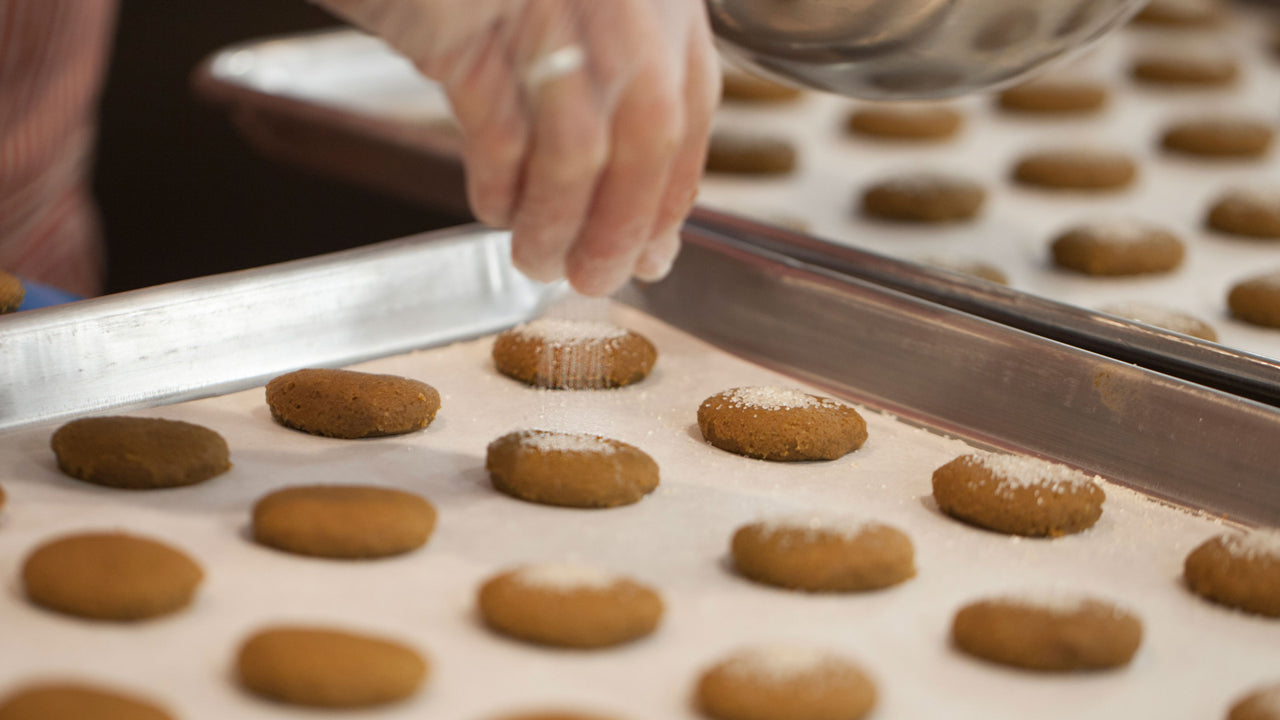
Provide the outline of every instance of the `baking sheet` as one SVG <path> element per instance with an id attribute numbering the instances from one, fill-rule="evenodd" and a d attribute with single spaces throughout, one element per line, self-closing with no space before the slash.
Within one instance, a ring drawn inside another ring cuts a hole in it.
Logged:
<path id="1" fill-rule="evenodd" d="M 870 438 L 865 447 L 833 463 L 776 464 L 733 456 L 702 443 L 694 426 L 696 407 L 704 397 L 737 384 L 796 384 L 630 308 L 615 305 L 612 318 L 649 336 L 660 350 L 655 374 L 638 386 L 605 392 L 552 392 L 530 389 L 495 373 L 486 338 L 362 363 L 356 368 L 421 378 L 441 390 L 443 410 L 426 432 L 366 441 L 333 440 L 296 433 L 272 423 L 260 389 L 135 412 L 198 422 L 223 433 L 232 448 L 233 470 L 199 487 L 144 493 L 115 491 L 69 480 L 57 472 L 47 443 L 53 424 L 0 435 L 0 468 L 10 500 L 0 517 L 0 564 L 9 578 L 0 600 L 0 691 L 37 676 L 75 676 L 135 689 L 163 702 L 185 719 L 304 717 L 323 715 L 262 702 L 238 690 L 230 677 L 237 642 L 271 621 L 318 622 L 401 638 L 429 653 L 435 667 L 427 690 L 405 704 L 343 717 L 485 719 L 503 711 L 565 705 L 639 719 L 694 718 L 689 696 L 699 670 L 736 647 L 757 642 L 808 642 L 847 653 L 867 666 L 883 693 L 875 718 L 1022 718 L 1047 712 L 1060 718 L 1219 717 L 1235 696 L 1274 679 L 1280 664 L 1280 624 L 1212 606 L 1187 593 L 1177 580 L 1185 553 L 1224 527 L 1111 484 L 1100 523 L 1084 534 L 1051 541 L 1009 538 L 942 518 L 929 499 L 929 473 L 967 446 L 873 411 L 866 412 Z M 113 527 L 162 538 L 197 556 L 209 575 L 190 610 L 136 626 L 79 621 L 38 610 L 23 600 L 17 576 L 22 560 L 35 544 L 64 532 Z M 545 650 L 497 637 L 479 626 L 472 605 L 481 580 L 518 562 L 568 560 L 587 562 L 643 579 L 662 590 L 668 613 L 656 635 L 624 648 L 591 652 Z M 1118 601 L 1141 614 L 1147 635 L 1132 665 L 1118 672 L 1061 676 L 1018 672 L 967 659 L 949 648 L 946 638 L 952 612 L 975 596 L 1036 590 L 1087 592 Z M 891 590 L 857 595 L 812 596 L 760 587 L 737 578 L 725 568 L 728 540 L 735 526 L 761 517 L 822 509 L 876 518 L 906 529 L 917 548 L 918 577 Z M 253 500 L 280 486 L 319 482 L 381 483 L 422 493 L 436 503 L 441 519 L 428 546 L 402 558 L 359 563 L 299 558 L 253 545 L 244 535 Z M 482 468 L 485 444 L 513 428 L 592 430 L 635 444 L 650 453 L 663 469 L 660 489 L 636 505 L 601 512 L 551 508 L 516 501 L 491 490 Z"/>

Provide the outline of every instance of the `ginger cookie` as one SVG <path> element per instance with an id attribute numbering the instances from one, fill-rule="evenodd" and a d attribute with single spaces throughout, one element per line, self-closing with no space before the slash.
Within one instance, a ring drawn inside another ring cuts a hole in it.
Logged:
<path id="1" fill-rule="evenodd" d="M 255 542 L 284 551 L 302 555 L 347 559 L 388 557 L 412 551 L 425 544 L 434 528 L 437 513 L 431 503 L 415 494 L 391 488 L 366 486 L 314 485 L 283 488 L 267 495 L 257 502 L 253 510 L 253 533 Z"/>
<path id="2" fill-rule="evenodd" d="M 934 223 L 972 219 L 979 213 L 987 194 L 979 183 L 959 176 L 934 173 L 917 173 L 898 176 L 879 181 L 866 188 L 862 195 L 861 208 L 864 215 L 885 220 Z"/>
<path id="3" fill-rule="evenodd" d="M 486 468 L 496 489 L 512 497 L 540 504 L 584 508 L 604 508 L 635 503 L 659 485 L 659 471 L 656 462 L 641 450 L 623 442 L 594 435 L 538 430 L 523 430 L 507 434 L 490 443 L 487 450 Z"/>
<path id="4" fill-rule="evenodd" d="M 60 682 L 48 682 L 22 687 L 0 700 L 0 720 L 173 720 L 173 716 L 159 706 L 141 698 L 98 687 L 78 683 Z"/>
<path id="5" fill-rule="evenodd" d="M 648 339 L 637 333 L 607 322 L 569 320 L 554 318 L 541 318 L 505 331 L 495 338 L 492 355 L 496 369 L 504 375 L 536 387 L 556 389 L 592 389 L 615 388 L 638 383 L 649 375 L 657 359 L 656 349 Z"/>
<path id="6" fill-rule="evenodd" d="M 1201 544 L 1188 555 L 1184 564 L 1184 578 L 1188 587 L 1195 593 L 1220 604 L 1271 617 L 1280 617 L 1280 529 L 1271 528 L 1219 535 Z"/>
<path id="7" fill-rule="evenodd" d="M 1232 315 L 1236 318 L 1252 324 L 1267 327 L 1280 328 L 1280 270 L 1244 279 L 1232 287 L 1228 296 L 1228 305 Z"/>
<path id="8" fill-rule="evenodd" d="M 1234 703 L 1230 709 L 1226 720 L 1280 720 L 1280 682 L 1272 685 L 1257 689 Z"/>
<path id="9" fill-rule="evenodd" d="M 257 632 L 242 644 L 238 655 L 237 672 L 241 684 L 249 691 L 272 700 L 297 705 L 332 708 L 350 708 L 376 706 L 403 700 L 415 694 L 429 673 L 426 659 L 411 647 L 390 640 L 323 628 L 296 626 L 276 626 Z"/>
<path id="10" fill-rule="evenodd" d="M 801 97 L 802 91 L 798 88 L 735 69 L 725 69 L 722 78 L 722 99 L 728 101 L 739 101 L 749 103 L 773 103 L 793 101 Z"/>
<path id="11" fill-rule="evenodd" d="M 651 634 L 658 625 L 663 613 L 663 603 L 657 592 L 641 583 L 584 566 L 572 564 L 534 564 L 502 573 L 485 582 L 478 592 L 478 605 L 485 624 L 498 633 L 531 643 L 560 647 L 588 649 L 620 645 Z"/>
<path id="12" fill-rule="evenodd" d="M 1139 302 L 1130 302 L 1105 306 L 1099 310 L 1106 313 L 1169 331 L 1194 337 L 1213 342 L 1217 342 L 1217 333 L 1211 325 L 1189 314 L 1157 305 Z"/>
<path id="13" fill-rule="evenodd" d="M 35 604 L 57 612 L 92 619 L 129 621 L 147 619 L 179 611 L 190 603 L 203 577 L 201 567 L 183 552 L 157 541 L 122 533 L 81 533 L 61 537 L 45 543 L 29 555 L 24 564 L 22 576 L 28 598 Z"/>
<path id="14" fill-rule="evenodd" d="M 794 171 L 797 163 L 795 145 L 789 140 L 781 137 L 733 132 L 718 130 L 711 135 L 705 166 L 706 172 L 743 175 L 775 175 L 788 174 Z"/>
<path id="15" fill-rule="evenodd" d="M 816 592 L 857 592 L 884 588 L 901 583 L 915 575 L 913 546 L 907 535 L 896 528 L 876 522 L 817 516 L 785 517 L 752 523 L 737 529 L 732 540 L 732 554 L 738 572 L 754 581 L 785 588 Z"/>
<path id="16" fill-rule="evenodd" d="M 1242 158 L 1256 158 L 1265 155 L 1271 146 L 1274 132 L 1271 126 L 1264 122 L 1247 118 L 1225 117 L 1214 117 L 1185 120 L 1173 124 L 1166 129 L 1161 140 L 1162 147 L 1167 150 L 1189 155 L 1200 156 Z"/>
<path id="17" fill-rule="evenodd" d="M 397 435 L 419 430 L 429 425 L 440 408 L 440 395 L 432 386 L 416 380 L 392 375 L 374 374 L 347 370 L 318 368 L 298 370 L 273 379 L 266 385 L 266 399 L 274 419 L 282 425 L 314 435 L 350 439 Z"/>
<path id="18" fill-rule="evenodd" d="M 841 402 L 792 389 L 776 387 L 742 387 L 721 392 L 706 399 L 698 409 L 697 418 L 703 437 L 713 446 L 732 453 L 765 460 L 784 461 L 833 460 L 859 448 L 867 439 L 866 422 L 855 409 Z"/>
<path id="19" fill-rule="evenodd" d="M 955 258 L 946 258 L 930 257 L 919 260 L 922 264 L 934 268 L 981 279 L 1003 285 L 1008 285 L 1008 277 L 999 267 L 980 260 Z"/>
<path id="20" fill-rule="evenodd" d="M 1082 79 L 1056 78 L 1040 78 L 1005 90 L 998 95 L 998 104 L 1001 109 L 1012 112 L 1042 115 L 1082 114 L 1100 111 L 1107 104 L 1108 94 L 1106 86 L 1098 82 Z"/>
<path id="21" fill-rule="evenodd" d="M 1203 88 L 1212 88 L 1228 86 L 1236 82 L 1240 73 L 1239 63 L 1235 58 L 1223 55 L 1199 55 L 1185 53 L 1177 55 L 1165 54 L 1150 54 L 1137 57 L 1129 68 L 1132 79 L 1146 84 L 1172 87 Z"/>
<path id="22" fill-rule="evenodd" d="M 952 137 L 958 132 L 962 124 L 963 117 L 958 110 L 947 105 L 932 103 L 883 103 L 862 106 L 851 112 L 846 120 L 846 130 L 852 134 L 894 140 L 910 141 L 938 140 Z"/>
<path id="23" fill-rule="evenodd" d="M 1210 208 L 1206 221 L 1208 227 L 1228 234 L 1265 239 L 1280 239 L 1280 190 L 1252 188 L 1229 190 L 1217 198 Z"/>
<path id="24" fill-rule="evenodd" d="M 952 626 L 952 640 L 957 648 L 974 657 L 1008 666 L 1043 671 L 1103 670 L 1127 665 L 1141 644 L 1142 624 L 1135 615 L 1108 602 L 1085 597 L 1046 597 L 1004 597 L 981 600 L 968 604 L 956 613 Z"/>
<path id="25" fill-rule="evenodd" d="M 1151 0 L 1133 17 L 1132 22 L 1139 25 L 1185 28 L 1204 28 L 1216 26 L 1223 20 L 1225 13 L 1220 0 Z"/>
<path id="26" fill-rule="evenodd" d="M 61 426 L 52 436 L 51 442 L 60 470 L 71 477 L 95 484 L 125 489 L 154 489 L 184 486 L 203 482 L 231 468 L 228 446 L 219 434 L 200 425 L 169 419 L 117 416 L 82 418 Z"/>
<path id="27" fill-rule="evenodd" d="M 801 646 L 777 645 L 753 647 L 737 651 L 704 672 L 697 685 L 696 697 L 700 712 L 716 720 L 856 720 L 867 716 L 875 706 L 877 693 L 874 682 L 857 664 L 833 652 Z"/>
<path id="28" fill-rule="evenodd" d="M 1094 478 L 1074 469 L 1025 456 L 980 452 L 958 457 L 935 470 L 932 476 L 933 497 L 941 510 L 952 517 L 976 526 L 1008 534 L 1038 537 L 1056 537 L 1080 532 L 1092 526 L 1101 515 L 1105 494 Z"/>
<path id="29" fill-rule="evenodd" d="M 16 311 L 25 297 L 25 288 L 18 278 L 4 271 L 0 271 L 0 314 Z"/>
<path id="30" fill-rule="evenodd" d="M 1014 167 L 1013 178 L 1021 184 L 1051 189 L 1090 190 L 1112 190 L 1122 188 L 1132 184 L 1137 174 L 1137 166 L 1133 159 L 1121 152 L 1098 149 L 1080 149 L 1048 150 L 1030 153 L 1021 158 Z"/>
<path id="31" fill-rule="evenodd" d="M 1115 276 L 1170 272 L 1180 265 L 1184 256 L 1183 242 L 1169 230 L 1149 223 L 1127 220 L 1113 221 L 1096 221 L 1069 228 L 1054 239 L 1051 245 L 1052 258 L 1058 267 L 1089 275 L 1102 276 Z"/>

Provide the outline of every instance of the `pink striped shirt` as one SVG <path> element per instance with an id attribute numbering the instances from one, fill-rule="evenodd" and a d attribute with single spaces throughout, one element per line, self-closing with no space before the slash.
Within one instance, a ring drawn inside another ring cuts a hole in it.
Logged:
<path id="1" fill-rule="evenodd" d="M 0 269 L 79 294 L 92 295 L 101 291 L 104 269 L 104 254 L 94 204 L 90 196 L 89 175 L 97 106 L 115 14 L 115 0 L 0 0 Z"/>

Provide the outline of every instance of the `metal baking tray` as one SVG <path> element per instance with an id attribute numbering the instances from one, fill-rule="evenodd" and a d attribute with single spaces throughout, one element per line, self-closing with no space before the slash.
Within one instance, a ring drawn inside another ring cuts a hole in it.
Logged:
<path id="1" fill-rule="evenodd" d="M 626 287 L 620 300 L 737 355 L 946 434 L 1055 459 L 1118 481 L 1160 499 L 1250 523 L 1280 525 L 1280 410 L 1002 325 L 692 225 L 685 232 L 686 247 L 666 281 Z M 209 396 L 260 385 L 266 378 L 297 367 L 346 364 L 494 332 L 536 314 L 556 291 L 522 277 L 508 262 L 509 235 L 475 226 L 423 235 L 299 261 L 165 285 L 0 319 L 0 428 L 15 428 L 73 416 Z"/>

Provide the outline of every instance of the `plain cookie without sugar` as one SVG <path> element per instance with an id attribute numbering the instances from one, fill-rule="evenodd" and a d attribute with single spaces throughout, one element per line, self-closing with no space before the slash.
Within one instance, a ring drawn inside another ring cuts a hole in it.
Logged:
<path id="1" fill-rule="evenodd" d="M 953 619 L 952 638 L 957 648 L 972 656 L 1003 665 L 1041 671 L 1103 670 L 1128 664 L 1142 643 L 1142 624 L 1135 615 L 1110 603 L 1090 598 L 1045 596 L 1041 597 L 1003 597 L 977 601 L 960 609 Z"/>
<path id="2" fill-rule="evenodd" d="M 418 495 L 392 488 L 368 486 L 313 485 L 284 488 L 266 495 L 254 505 L 252 520 L 254 540 L 261 544 L 295 554 L 342 559 L 378 558 L 407 553 L 424 545 L 434 529 L 437 514 L 432 504 Z"/>
<path id="3" fill-rule="evenodd" d="M 310 434 L 345 439 L 354 439 L 404 434 L 425 428 L 431 423 L 440 408 L 440 395 L 434 388 L 423 382 L 398 376 L 337 369 L 303 369 L 274 378 L 266 385 L 266 399 L 274 419 L 282 425 Z"/>
<path id="4" fill-rule="evenodd" d="M 969 524 L 1007 534 L 1037 537 L 1056 537 L 1080 532 L 1094 525 L 1101 515 L 1105 494 L 1094 478 L 1074 469 L 1029 457 L 982 452 L 961 456 L 935 470 L 932 477 L 933 497 L 944 513 Z"/>
<path id="5" fill-rule="evenodd" d="M 1260 688 L 1250 693 L 1233 704 L 1229 711 L 1227 720 L 1280 720 L 1280 682 L 1269 686 Z"/>
<path id="6" fill-rule="evenodd" d="M 242 644 L 237 659 L 237 673 L 242 686 L 259 696 L 288 704 L 329 708 L 352 708 L 376 706 L 403 700 L 415 694 L 426 678 L 429 667 L 427 661 L 411 647 L 386 639 L 322 628 L 280 625 L 257 632 Z"/>
<path id="7" fill-rule="evenodd" d="M 967 220 L 976 216 L 984 204 L 986 192 L 979 183 L 962 177 L 935 173 L 919 173 L 892 177 L 873 183 L 862 192 L 861 212 L 868 217 L 897 221 L 934 223 Z"/>
<path id="8" fill-rule="evenodd" d="M 1174 88 L 1219 88 L 1235 83 L 1240 73 L 1238 60 L 1228 56 L 1184 54 L 1177 55 L 1155 54 L 1141 56 L 1135 59 L 1129 70 L 1132 78 L 1143 83 Z"/>
<path id="9" fill-rule="evenodd" d="M 1132 22 L 1141 25 L 1184 28 L 1203 28 L 1216 26 L 1221 22 L 1225 14 L 1222 4 L 1219 0 L 1151 0 L 1133 17 Z"/>
<path id="10" fill-rule="evenodd" d="M 1162 329 L 1198 338 L 1216 343 L 1218 336 L 1213 327 L 1206 322 L 1190 314 L 1157 305 L 1140 302 L 1129 302 L 1104 306 L 1099 311 Z"/>
<path id="11" fill-rule="evenodd" d="M 855 662 L 829 651 L 801 646 L 777 645 L 741 649 L 705 671 L 699 680 L 696 692 L 698 706 L 703 714 L 715 720 L 858 720 L 868 715 L 876 704 L 877 692 L 874 682 Z"/>
<path id="12" fill-rule="evenodd" d="M 495 489 L 513 497 L 540 504 L 582 508 L 604 508 L 636 503 L 659 485 L 659 470 L 655 461 L 640 449 L 623 442 L 594 435 L 538 430 L 522 430 L 507 434 L 490 443 L 487 450 L 486 466 Z"/>
<path id="13" fill-rule="evenodd" d="M 0 720 L 173 720 L 173 716 L 160 707 L 144 699 L 104 688 L 77 683 L 63 682 L 33 684 L 19 688 L 0 700 Z"/>
<path id="14" fill-rule="evenodd" d="M 1211 157 L 1238 158 L 1256 158 L 1265 155 L 1270 148 L 1274 135 L 1272 127 L 1265 122 L 1246 118 L 1223 117 L 1182 120 L 1171 125 L 1165 131 L 1160 142 L 1164 149 L 1188 155 Z"/>
<path id="15" fill-rule="evenodd" d="M 702 435 L 713 446 L 729 452 L 753 458 L 783 462 L 837 459 L 861 447 L 867 438 L 866 422 L 855 409 L 841 402 L 788 388 L 768 387 L 742 387 L 721 392 L 706 399 L 698 409 L 697 418 Z"/>
<path id="16" fill-rule="evenodd" d="M 734 69 L 725 69 L 722 78 L 722 99 L 729 101 L 739 101 L 749 103 L 776 103 L 797 100 L 803 94 L 800 89 L 741 71 Z"/>
<path id="17" fill-rule="evenodd" d="M 602 648 L 630 642 L 650 634 L 657 628 L 664 611 L 662 599 L 653 589 L 633 580 L 576 564 L 537 564 L 525 566 L 497 575 L 483 584 L 478 593 L 479 608 L 486 625 L 503 635 L 535 644 L 581 649 Z"/>
<path id="18" fill-rule="evenodd" d="M 1280 529 L 1272 528 L 1220 535 L 1204 542 L 1188 555 L 1184 564 L 1184 578 L 1188 587 L 1194 592 L 1216 603 L 1271 617 L 1280 617 Z"/>
<path id="19" fill-rule="evenodd" d="M 711 136 L 704 168 L 710 173 L 764 176 L 788 174 L 795 170 L 797 153 L 794 144 L 788 139 L 763 135 L 751 135 L 716 130 Z"/>
<path id="20" fill-rule="evenodd" d="M 64 424 L 52 435 L 51 444 L 60 470 L 71 477 L 98 485 L 128 489 L 155 489 L 185 486 L 203 482 L 231 468 L 227 443 L 218 433 L 197 424 L 158 418 L 109 416 L 85 418 Z"/>
<path id="21" fill-rule="evenodd" d="M 1106 105 L 1108 94 L 1106 86 L 1100 83 L 1082 79 L 1046 78 L 1031 81 L 1005 90 L 998 95 L 998 103 L 1001 109 L 1012 112 L 1043 115 L 1084 114 L 1099 111 Z"/>
<path id="22" fill-rule="evenodd" d="M 184 553 L 154 540 L 121 533 L 82 533 L 61 537 L 43 544 L 28 556 L 23 568 L 22 576 L 27 596 L 34 604 L 65 614 L 92 619 L 129 621 L 146 619 L 176 612 L 190 603 L 203 577 L 201 567 Z"/>
<path id="23" fill-rule="evenodd" d="M 657 359 L 656 349 L 648 339 L 637 333 L 607 322 L 569 320 L 556 318 L 541 318 L 500 333 L 494 340 L 492 356 L 496 369 L 504 375 L 536 387 L 555 389 L 600 389 L 621 387 L 639 382 L 649 375 Z"/>
<path id="24" fill-rule="evenodd" d="M 959 111 L 950 106 L 933 103 L 918 104 L 888 103 L 862 106 L 851 112 L 846 122 L 846 130 L 852 134 L 892 140 L 909 141 L 930 141 L 950 138 L 958 132 L 964 119 Z"/>
<path id="25" fill-rule="evenodd" d="M 25 297 L 25 288 L 18 278 L 4 271 L 0 271 L 0 314 L 17 311 Z"/>
<path id="26" fill-rule="evenodd" d="M 1221 194 L 1211 205 L 1206 221 L 1208 227 L 1228 234 L 1261 239 L 1280 239 L 1280 190 L 1244 189 L 1234 189 Z"/>
<path id="27" fill-rule="evenodd" d="M 1182 241 L 1173 233 L 1165 228 L 1148 223 L 1129 220 L 1096 221 L 1069 228 L 1054 239 L 1051 245 L 1051 253 L 1056 265 L 1062 268 L 1093 276 L 1123 276 L 1170 272 L 1181 265 L 1185 252 Z"/>
<path id="28" fill-rule="evenodd" d="M 813 515 L 778 518 L 751 523 L 738 529 L 732 539 L 731 548 L 735 566 L 740 574 L 755 581 L 784 588 L 816 592 L 857 592 L 886 588 L 906 581 L 915 575 L 913 546 L 908 536 L 899 529 L 876 522 Z"/>
<path id="29" fill-rule="evenodd" d="M 1127 155 L 1120 152 L 1095 149 L 1077 149 L 1073 150 L 1049 150 L 1030 153 L 1021 158 L 1014 167 L 1013 178 L 1021 184 L 1050 189 L 1097 191 L 1115 190 L 1131 185 L 1137 174 L 1137 164 Z"/>
<path id="30" fill-rule="evenodd" d="M 1239 282 L 1232 287 L 1228 295 L 1228 306 L 1233 316 L 1248 323 L 1264 327 L 1280 328 L 1280 271 L 1274 271 L 1269 273 L 1252 277 Z"/>

